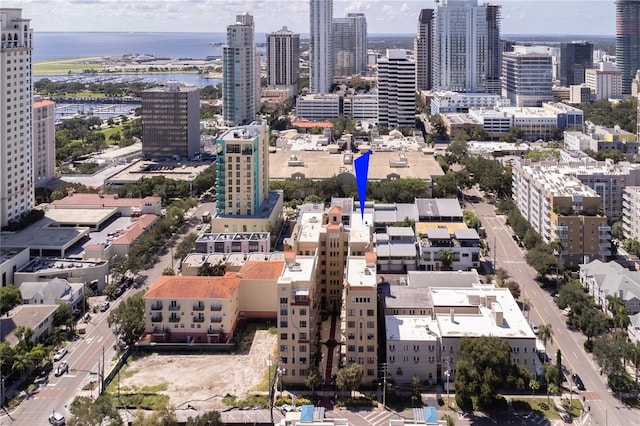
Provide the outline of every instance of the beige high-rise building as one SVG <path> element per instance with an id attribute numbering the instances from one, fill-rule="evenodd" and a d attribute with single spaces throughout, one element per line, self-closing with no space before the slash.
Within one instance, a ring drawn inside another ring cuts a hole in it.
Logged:
<path id="1" fill-rule="evenodd" d="M 1 33 L 0 56 L 0 115 L 0 187 L 0 226 L 19 221 L 33 209 L 34 203 L 33 146 L 32 53 L 33 36 L 29 19 L 22 18 L 22 10 L 18 8 L 0 8 L 0 29 Z"/>
<path id="2" fill-rule="evenodd" d="M 35 187 L 44 185 L 55 177 L 56 166 L 55 159 L 55 103 L 48 100 L 35 100 L 33 107 L 33 137 L 34 141 L 33 168 L 33 173 L 34 183 Z"/>

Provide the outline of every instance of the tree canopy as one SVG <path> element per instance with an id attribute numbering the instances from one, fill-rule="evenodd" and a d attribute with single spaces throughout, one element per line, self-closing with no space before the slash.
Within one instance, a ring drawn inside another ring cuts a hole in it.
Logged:
<path id="1" fill-rule="evenodd" d="M 362 379 L 363 375 L 363 371 L 362 367 L 358 364 L 353 363 L 343 368 L 338 371 L 336 380 L 336 384 L 339 389 L 343 391 L 348 390 L 353 393 L 358 387 Z"/>
<path id="2" fill-rule="evenodd" d="M 456 400 L 459 407 L 463 409 L 483 409 L 489 407 L 495 402 L 499 390 L 504 388 L 523 389 L 530 379 L 529 373 L 511 360 L 511 347 L 507 341 L 495 336 L 481 336 L 481 337 L 461 339 L 458 349 L 459 360 L 456 364 L 455 380 Z"/>
<path id="3" fill-rule="evenodd" d="M 7 285 L 7 286 L 0 288 L 0 314 L 4 314 L 8 312 L 16 306 L 22 303 L 22 296 L 20 290 L 12 285 Z"/>
<path id="4" fill-rule="evenodd" d="M 117 324 L 119 327 L 119 332 L 125 344 L 131 345 L 138 341 L 144 331 L 145 326 L 144 317 L 144 310 L 145 308 L 143 296 L 143 292 L 139 292 L 121 302 L 115 310 L 111 311 L 108 318 L 109 324 Z"/>

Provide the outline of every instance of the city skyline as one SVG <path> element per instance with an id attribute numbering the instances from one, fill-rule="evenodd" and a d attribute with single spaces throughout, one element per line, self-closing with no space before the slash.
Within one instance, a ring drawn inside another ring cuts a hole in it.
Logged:
<path id="1" fill-rule="evenodd" d="M 256 33 L 266 33 L 274 31 L 284 26 L 305 36 L 309 34 L 309 1 L 265 0 L 149 0 L 123 3 L 113 0 L 9 0 L 4 7 L 22 8 L 25 15 L 31 17 L 31 27 L 38 32 L 53 31 L 76 32 L 88 31 L 117 32 L 224 32 L 229 23 L 236 15 L 248 12 L 255 17 Z M 551 1 L 496 0 L 488 3 L 502 6 L 502 34 L 612 35 L 615 33 L 615 6 L 613 0 L 597 0 L 587 1 L 573 0 Z M 334 17 L 360 12 L 366 14 L 370 34 L 415 34 L 415 24 L 421 9 L 435 7 L 435 1 L 399 0 L 334 0 Z"/>

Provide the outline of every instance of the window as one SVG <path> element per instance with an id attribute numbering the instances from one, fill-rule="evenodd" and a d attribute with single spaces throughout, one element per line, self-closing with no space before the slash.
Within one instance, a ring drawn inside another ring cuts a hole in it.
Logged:
<path id="1" fill-rule="evenodd" d="M 280 352 L 283 353 L 288 351 L 288 346 L 286 345 L 281 345 L 280 348 Z"/>
<path id="2" fill-rule="evenodd" d="M 281 333 L 280 336 L 281 340 L 287 340 L 287 333 Z"/>

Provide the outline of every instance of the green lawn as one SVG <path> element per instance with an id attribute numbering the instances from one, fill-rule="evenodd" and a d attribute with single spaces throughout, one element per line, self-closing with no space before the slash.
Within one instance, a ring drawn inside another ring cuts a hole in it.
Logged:
<path id="1" fill-rule="evenodd" d="M 116 144 L 119 142 L 115 141 L 112 141 L 108 138 L 112 135 L 119 132 L 122 134 L 123 128 L 123 124 L 118 124 L 120 125 L 114 125 L 113 127 L 109 127 L 101 129 L 100 128 L 100 132 L 104 134 L 106 142 L 110 145 L 112 144 Z"/>
<path id="2" fill-rule="evenodd" d="M 33 76 L 50 75 L 62 75 L 72 73 L 82 73 L 83 71 L 88 69 L 95 70 L 102 68 L 102 57 L 93 57 L 89 58 L 77 58 L 53 60 L 54 61 L 38 62 L 33 64 Z"/>
<path id="3" fill-rule="evenodd" d="M 554 404 L 554 400 L 550 399 L 548 404 L 546 397 L 541 397 L 539 398 L 521 398 L 513 399 L 512 404 L 514 410 L 517 411 L 528 412 L 528 411 L 536 413 L 548 419 L 556 419 L 560 418 L 560 413 L 556 408 Z M 577 396 L 571 400 L 571 406 L 569 406 L 569 399 L 563 399 L 563 408 L 574 418 L 579 417 L 584 407 Z"/>

